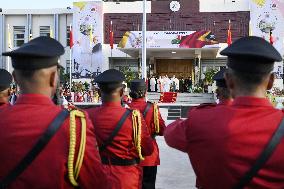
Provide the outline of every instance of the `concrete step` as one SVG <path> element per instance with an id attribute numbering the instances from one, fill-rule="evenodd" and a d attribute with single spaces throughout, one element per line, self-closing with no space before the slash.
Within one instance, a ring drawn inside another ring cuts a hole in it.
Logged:
<path id="1" fill-rule="evenodd" d="M 168 117 L 171 116 L 181 117 L 181 113 L 179 112 L 180 113 L 175 113 L 169 112 L 168 115 Z"/>
<path id="2" fill-rule="evenodd" d="M 171 116 L 170 116 L 169 117 L 168 115 L 167 120 L 176 120 L 181 118 L 176 116 L 175 117 Z"/>
<path id="3" fill-rule="evenodd" d="M 181 112 L 181 108 L 180 110 L 169 110 L 168 113 L 180 113 Z"/>

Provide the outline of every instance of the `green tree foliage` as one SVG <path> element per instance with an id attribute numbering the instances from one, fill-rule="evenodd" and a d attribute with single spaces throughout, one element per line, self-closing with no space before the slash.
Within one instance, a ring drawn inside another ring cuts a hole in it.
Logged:
<path id="1" fill-rule="evenodd" d="M 138 78 L 138 73 L 137 73 L 133 71 L 127 66 L 128 67 L 120 67 L 120 71 L 123 72 L 126 78 L 126 82 L 129 87 L 130 81 L 132 81 L 134 79 Z"/>
<path id="2" fill-rule="evenodd" d="M 205 82 L 210 85 L 214 82 L 213 80 L 213 76 L 219 71 L 215 69 L 211 69 L 205 72 L 205 77 L 204 82 Z"/>

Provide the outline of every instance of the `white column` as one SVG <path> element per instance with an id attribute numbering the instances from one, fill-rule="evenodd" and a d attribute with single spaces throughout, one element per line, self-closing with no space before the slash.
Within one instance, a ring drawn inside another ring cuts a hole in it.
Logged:
<path id="1" fill-rule="evenodd" d="M 69 87 L 71 93 L 72 91 L 72 70 L 73 66 L 72 61 L 73 61 L 72 54 L 72 49 L 70 45 L 70 55 L 69 59 L 70 57 L 69 68 L 69 78 L 70 82 L 69 80 L 70 84 L 70 89 Z M 72 31 L 72 26 L 70 23 L 70 33 L 74 31 Z M 72 101 L 73 103 L 73 99 L 72 97 Z"/>
<path id="2" fill-rule="evenodd" d="M 2 13 L 0 13 L 0 68 L 4 68 L 4 60 L 2 54 L 2 53 L 4 50 L 4 38 L 5 40 L 4 35 L 4 30 L 3 23 L 4 17 Z"/>
<path id="3" fill-rule="evenodd" d="M 147 28 L 147 18 L 146 16 L 147 0 L 143 0 L 143 16 L 142 31 L 142 35 L 143 39 L 142 44 L 142 79 L 145 79 L 146 81 L 147 75 L 147 63 L 146 65 L 147 59 L 146 51 L 147 47 L 146 40 L 147 34 L 146 36 Z"/>

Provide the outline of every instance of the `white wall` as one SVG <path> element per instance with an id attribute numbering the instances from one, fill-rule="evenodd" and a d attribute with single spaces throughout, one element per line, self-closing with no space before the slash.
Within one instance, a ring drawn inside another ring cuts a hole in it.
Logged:
<path id="1" fill-rule="evenodd" d="M 53 33 L 53 35 L 55 34 L 54 19 L 54 15 L 32 15 L 32 34 L 33 38 L 39 37 L 40 33 L 40 26 L 50 26 L 51 29 Z"/>
<path id="2" fill-rule="evenodd" d="M 14 16 L 5 16 L 5 31 L 6 47 L 5 45 L 4 51 L 10 51 L 13 49 L 9 49 L 8 46 L 9 42 L 7 41 L 9 40 L 8 35 L 8 24 L 10 28 L 11 43 L 14 50 L 15 49 L 13 43 L 14 42 L 13 29 L 14 26 L 25 26 L 26 28 L 27 16 L 25 15 L 16 15 Z M 11 59 L 8 57 L 4 57 L 4 60 L 6 64 L 5 66 L 8 70 L 8 71 L 12 72 L 13 70 L 12 66 L 11 65 Z"/>
<path id="3" fill-rule="evenodd" d="M 109 59 L 111 56 L 114 57 L 128 57 L 130 56 L 125 53 L 117 49 L 117 44 L 114 44 L 114 48 L 111 54 L 111 49 L 109 44 L 104 44 L 103 47 L 104 64 L 105 67 L 102 67 L 103 70 L 109 69 Z"/>
<path id="4" fill-rule="evenodd" d="M 61 56 L 60 60 L 60 64 L 65 67 L 66 67 L 66 60 L 69 60 L 70 58 L 70 48 L 67 43 L 67 26 L 71 26 L 69 25 L 72 24 L 72 15 L 70 14 L 61 14 L 63 15 L 59 15 L 59 40 L 61 44 L 65 47 L 65 55 Z"/>
<path id="5" fill-rule="evenodd" d="M 228 12 L 245 11 L 249 11 L 249 5 L 248 0 L 235 0 L 235 2 L 232 1 L 234 0 L 200 0 L 200 12 Z"/>
<path id="6" fill-rule="evenodd" d="M 118 4 L 117 4 L 114 2 L 105 2 L 103 8 L 104 13 L 142 13 L 143 11 L 143 1 L 138 1 L 136 2 L 121 2 Z M 147 8 L 146 12 L 149 13 L 151 13 L 151 1 L 148 1 L 147 4 Z"/>

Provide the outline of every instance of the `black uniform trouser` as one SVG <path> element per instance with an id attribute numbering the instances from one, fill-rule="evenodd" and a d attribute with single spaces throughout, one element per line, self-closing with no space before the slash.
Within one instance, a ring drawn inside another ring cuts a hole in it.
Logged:
<path id="1" fill-rule="evenodd" d="M 156 176 L 157 172 L 157 166 L 144 166 L 143 169 L 143 174 L 142 189 L 155 189 Z"/>

